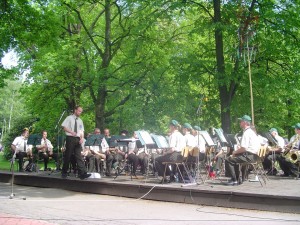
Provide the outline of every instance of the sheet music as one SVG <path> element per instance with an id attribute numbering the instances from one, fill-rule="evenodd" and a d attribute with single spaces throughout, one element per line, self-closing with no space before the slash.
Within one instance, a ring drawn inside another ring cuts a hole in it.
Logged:
<path id="1" fill-rule="evenodd" d="M 214 129 L 219 138 L 219 140 L 223 143 L 228 143 L 225 137 L 224 138 L 223 130 L 221 128 L 217 129 L 216 128 Z"/>
<path id="2" fill-rule="evenodd" d="M 160 135 L 151 134 L 151 135 L 156 143 L 158 148 L 163 148 L 161 149 L 169 148 L 169 145 L 167 140 L 164 136 Z"/>
<path id="3" fill-rule="evenodd" d="M 208 146 L 214 146 L 215 144 L 207 131 L 200 131 L 198 132 L 202 135 L 206 142 Z"/>
<path id="4" fill-rule="evenodd" d="M 142 144 L 143 145 L 151 145 L 155 144 L 155 143 L 148 132 L 146 131 L 141 130 L 139 131 L 135 131 L 138 137 Z"/>

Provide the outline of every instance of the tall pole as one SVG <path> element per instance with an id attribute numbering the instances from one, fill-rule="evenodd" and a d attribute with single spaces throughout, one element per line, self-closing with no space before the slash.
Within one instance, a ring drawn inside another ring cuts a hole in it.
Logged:
<path id="1" fill-rule="evenodd" d="M 253 96 L 252 81 L 251 66 L 250 51 L 248 43 L 248 37 L 247 39 L 247 52 L 248 70 L 249 80 L 250 90 L 250 94 L 251 110 L 252 123 L 253 127 L 255 125 L 254 120 L 254 105 Z"/>

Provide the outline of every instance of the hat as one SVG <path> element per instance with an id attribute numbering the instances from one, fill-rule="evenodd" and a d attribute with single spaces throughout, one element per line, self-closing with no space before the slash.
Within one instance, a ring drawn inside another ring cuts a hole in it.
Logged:
<path id="1" fill-rule="evenodd" d="M 295 124 L 297 125 L 292 126 L 293 128 L 300 129 L 300 123 Z"/>
<path id="2" fill-rule="evenodd" d="M 268 131 L 271 133 L 274 132 L 278 132 L 276 128 L 272 128 Z"/>
<path id="3" fill-rule="evenodd" d="M 194 126 L 194 128 L 193 126 L 194 130 L 201 131 L 201 128 L 198 126 Z"/>
<path id="4" fill-rule="evenodd" d="M 172 125 L 176 127 L 179 127 L 181 125 L 177 122 L 179 121 L 173 120 L 171 120 L 170 125 Z"/>
<path id="5" fill-rule="evenodd" d="M 183 128 L 189 129 L 193 129 L 191 125 L 188 123 L 184 123 L 183 126 Z"/>
<path id="6" fill-rule="evenodd" d="M 251 120 L 250 116 L 246 115 L 242 116 L 244 117 L 238 118 L 238 120 L 243 121 L 251 122 Z"/>

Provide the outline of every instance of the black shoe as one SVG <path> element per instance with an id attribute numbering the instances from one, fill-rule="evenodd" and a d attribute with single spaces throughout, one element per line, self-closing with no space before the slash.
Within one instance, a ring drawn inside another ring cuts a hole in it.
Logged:
<path id="1" fill-rule="evenodd" d="M 80 175 L 79 174 L 79 178 L 82 180 L 87 178 L 91 176 L 91 174 L 85 173 Z"/>
<path id="2" fill-rule="evenodd" d="M 68 174 L 66 173 L 62 173 L 61 177 L 64 179 L 66 179 L 68 176 Z"/>

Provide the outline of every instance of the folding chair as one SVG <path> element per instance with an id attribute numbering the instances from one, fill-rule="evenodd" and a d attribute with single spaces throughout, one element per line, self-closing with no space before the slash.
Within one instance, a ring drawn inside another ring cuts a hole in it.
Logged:
<path id="1" fill-rule="evenodd" d="M 253 181 L 259 181 L 262 187 L 263 185 L 263 184 L 261 180 L 263 180 L 263 181 L 266 186 L 266 181 L 269 180 L 265 171 L 263 167 L 262 161 L 263 162 L 266 155 L 267 147 L 265 146 L 261 146 L 260 151 L 259 149 L 258 155 L 259 157 L 257 161 L 252 163 L 243 163 L 244 166 L 245 164 L 248 168 L 250 164 L 253 168 L 253 171 L 255 176 L 255 180 Z M 251 179 L 250 181 L 252 181 Z"/>
<path id="2" fill-rule="evenodd" d="M 186 147 L 182 150 L 182 153 L 181 153 L 183 157 L 182 160 L 171 162 L 162 162 L 163 165 L 165 165 L 164 173 L 162 181 L 162 183 L 164 183 L 166 176 L 167 167 L 172 165 L 175 166 L 175 170 L 179 172 L 178 173 L 183 182 L 186 183 L 186 180 L 184 179 L 183 172 L 185 172 L 188 177 L 188 182 L 191 183 L 195 183 L 195 179 L 192 176 L 189 170 L 188 169 L 187 165 L 187 161 L 189 154 L 190 148 Z M 183 171 L 181 171 L 180 167 L 183 168 Z"/>

